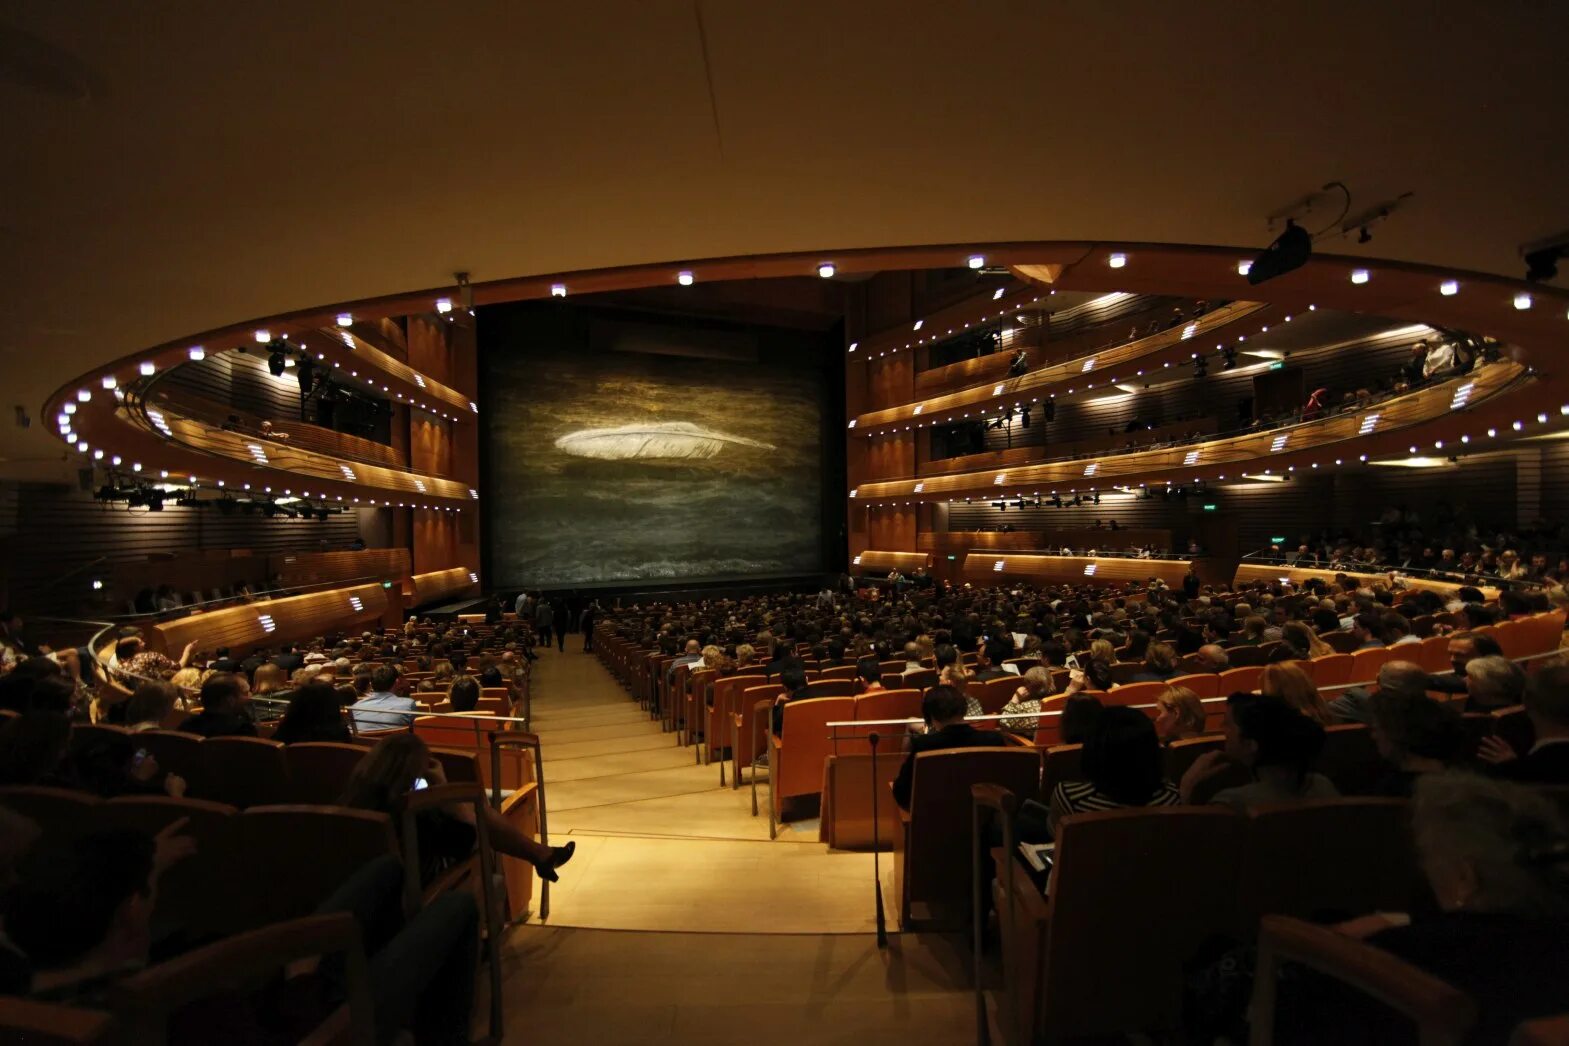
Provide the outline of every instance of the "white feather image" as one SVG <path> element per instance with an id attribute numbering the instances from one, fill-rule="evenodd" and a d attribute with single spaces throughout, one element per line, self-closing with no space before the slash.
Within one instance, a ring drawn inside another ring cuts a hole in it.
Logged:
<path id="1" fill-rule="evenodd" d="M 569 455 L 606 460 L 660 459 L 701 460 L 712 459 L 729 447 L 749 447 L 767 450 L 775 449 L 773 445 L 701 427 L 689 422 L 665 422 L 626 425 L 608 428 L 585 429 L 563 435 L 555 440 L 555 448 Z"/>

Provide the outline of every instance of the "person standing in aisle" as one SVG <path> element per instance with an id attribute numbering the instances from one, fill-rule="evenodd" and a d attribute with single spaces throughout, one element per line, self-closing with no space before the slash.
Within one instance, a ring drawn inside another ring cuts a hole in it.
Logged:
<path id="1" fill-rule="evenodd" d="M 586 653 L 593 651 L 593 628 L 600 608 L 596 600 L 590 599 L 584 609 L 580 619 L 580 627 L 584 637 L 582 650 Z"/>
<path id="2" fill-rule="evenodd" d="M 552 643 L 552 627 L 554 616 L 554 609 L 542 593 L 537 601 L 537 605 L 535 613 L 535 621 L 538 638 L 538 642 L 547 647 Z"/>

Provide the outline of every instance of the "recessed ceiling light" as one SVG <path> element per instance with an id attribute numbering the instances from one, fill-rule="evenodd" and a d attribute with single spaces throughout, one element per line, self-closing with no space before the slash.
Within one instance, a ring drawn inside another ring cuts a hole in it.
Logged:
<path id="1" fill-rule="evenodd" d="M 77 391 L 77 399 L 81 402 L 88 402 L 92 399 L 92 394 L 90 390 L 84 388 Z"/>
<path id="2" fill-rule="evenodd" d="M 825 262 L 819 264 L 817 271 L 819 276 L 826 279 L 834 276 L 836 272 L 836 267 L 831 263 Z"/>
<path id="3" fill-rule="evenodd" d="M 115 388 L 117 383 L 115 377 L 112 375 L 105 375 L 101 380 L 102 387 L 107 390 L 111 390 Z"/>
<path id="4" fill-rule="evenodd" d="M 565 297 L 567 293 L 567 289 L 565 284 L 557 283 L 551 285 L 550 294 L 554 297 Z"/>
<path id="5" fill-rule="evenodd" d="M 1122 253 L 1112 253 L 1108 259 L 1108 266 L 1114 268 L 1121 268 L 1125 266 L 1127 261 L 1126 255 Z"/>
<path id="6" fill-rule="evenodd" d="M 677 282 L 683 286 L 689 286 L 693 284 L 694 280 L 693 272 L 688 271 L 681 271 L 677 277 Z"/>
<path id="7" fill-rule="evenodd" d="M 1440 285 L 1439 290 L 1442 296 L 1452 296 L 1458 293 L 1459 287 L 1459 281 L 1451 279 L 1443 281 Z"/>
<path id="8" fill-rule="evenodd" d="M 1531 308 L 1533 303 L 1532 296 L 1528 293 L 1522 292 L 1515 295 L 1513 302 L 1515 309 L 1520 310 L 1527 310 Z"/>
<path id="9" fill-rule="evenodd" d="M 443 314 L 451 312 L 452 308 L 452 301 L 448 298 L 438 298 L 435 303 L 435 308 L 438 313 Z"/>
<path id="10" fill-rule="evenodd" d="M 1251 261 L 1241 261 L 1237 264 L 1236 269 L 1238 275 L 1247 276 L 1251 269 Z"/>
<path id="11" fill-rule="evenodd" d="M 985 264 L 985 258 L 981 255 L 972 255 L 967 260 L 968 266 L 973 269 L 977 269 L 982 268 Z"/>
<path id="12" fill-rule="evenodd" d="M 348 327 L 352 325 L 353 321 L 353 316 L 349 313 L 342 313 L 337 315 L 336 320 L 337 327 Z"/>
<path id="13" fill-rule="evenodd" d="M 1368 282 L 1370 278 L 1370 274 L 1368 270 L 1364 269 L 1356 269 L 1351 272 L 1350 279 L 1353 284 L 1364 284 Z"/>
<path id="14" fill-rule="evenodd" d="M 263 329 L 258 329 L 253 333 L 254 340 L 258 343 L 264 344 L 270 342 L 272 338 L 270 331 Z"/>
<path id="15" fill-rule="evenodd" d="M 202 361 L 205 357 L 205 351 L 203 346 L 198 345 L 191 347 L 188 351 L 188 356 L 191 361 Z"/>
<path id="16" fill-rule="evenodd" d="M 152 376 L 156 371 L 156 365 L 151 361 L 143 361 L 139 366 L 139 372 L 144 376 Z"/>

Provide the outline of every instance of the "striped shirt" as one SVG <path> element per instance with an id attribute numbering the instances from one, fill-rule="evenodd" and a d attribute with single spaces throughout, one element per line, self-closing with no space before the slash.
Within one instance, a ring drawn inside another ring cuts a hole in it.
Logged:
<path id="1" fill-rule="evenodd" d="M 1056 818 L 1071 814 L 1120 809 L 1126 805 L 1097 790 L 1093 783 L 1086 781 L 1064 781 L 1057 784 L 1051 796 L 1051 805 Z M 1182 800 L 1177 790 L 1169 781 L 1162 781 L 1144 806 L 1151 807 L 1180 805 Z"/>

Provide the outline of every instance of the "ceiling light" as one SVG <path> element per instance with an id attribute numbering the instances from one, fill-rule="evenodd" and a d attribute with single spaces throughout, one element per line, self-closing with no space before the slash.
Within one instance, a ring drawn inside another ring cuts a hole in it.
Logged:
<path id="1" fill-rule="evenodd" d="M 143 361 L 139 366 L 139 372 L 144 376 L 152 376 L 156 371 L 156 365 L 151 361 Z"/>
<path id="2" fill-rule="evenodd" d="M 918 331 L 922 329 L 924 323 L 924 319 L 919 319 L 914 322 L 912 329 L 915 331 Z"/>
<path id="3" fill-rule="evenodd" d="M 188 351 L 188 358 L 193 361 L 202 361 L 205 357 L 205 350 L 201 345 L 191 347 Z"/>
<path id="4" fill-rule="evenodd" d="M 112 375 L 105 375 L 101 381 L 102 387 L 107 390 L 111 390 L 115 388 L 117 383 L 115 377 Z"/>
<path id="5" fill-rule="evenodd" d="M 694 276 L 692 272 L 688 271 L 682 271 L 678 273 L 677 282 L 683 286 L 689 286 L 693 284 L 694 280 Z"/>
<path id="6" fill-rule="evenodd" d="M 981 269 L 985 264 L 985 258 L 980 255 L 971 255 L 967 260 L 968 266 L 973 269 Z"/>
<path id="7" fill-rule="evenodd" d="M 851 353 L 855 352 L 858 346 L 858 342 L 852 342 L 847 351 Z"/>
<path id="8" fill-rule="evenodd" d="M 1358 285 L 1367 283 L 1370 278 L 1370 274 L 1368 270 L 1364 269 L 1356 269 L 1351 272 L 1350 278 L 1351 282 Z"/>
<path id="9" fill-rule="evenodd" d="M 83 402 L 89 402 L 93 396 L 89 389 L 84 388 L 78 390 L 76 394 L 78 401 Z"/>
<path id="10" fill-rule="evenodd" d="M 338 314 L 336 318 L 336 325 L 340 327 L 347 327 L 351 326 L 353 322 L 353 315 L 347 312 Z"/>
<path id="11" fill-rule="evenodd" d="M 269 331 L 265 329 L 257 329 L 253 335 L 255 341 L 261 344 L 265 344 L 271 341 L 272 337 Z"/>
<path id="12" fill-rule="evenodd" d="M 1108 265 L 1112 268 L 1121 268 L 1125 266 L 1127 261 L 1126 255 L 1122 253 L 1112 253 L 1108 259 Z"/>
<path id="13" fill-rule="evenodd" d="M 450 313 L 452 309 L 452 301 L 448 298 L 438 298 L 435 303 L 435 309 L 440 314 Z"/>
<path id="14" fill-rule="evenodd" d="M 1442 296 L 1452 296 L 1458 293 L 1459 287 L 1459 281 L 1451 279 L 1443 281 L 1440 285 L 1439 290 Z"/>
<path id="15" fill-rule="evenodd" d="M 992 300 L 1000 300 L 1003 296 L 1005 292 L 1005 288 L 998 287 L 994 292 Z"/>
<path id="16" fill-rule="evenodd" d="M 551 285 L 550 292 L 552 297 L 565 297 L 567 293 L 567 289 L 565 284 L 557 283 Z"/>
<path id="17" fill-rule="evenodd" d="M 1520 310 L 1529 310 L 1532 306 L 1532 296 L 1528 293 L 1522 292 L 1515 295 L 1513 302 L 1515 309 Z"/>
<path id="18" fill-rule="evenodd" d="M 1246 276 L 1250 273 L 1252 265 L 1251 261 L 1240 261 L 1237 265 L 1236 270 L 1239 275 Z"/>
<path id="19" fill-rule="evenodd" d="M 825 262 L 818 265 L 817 272 L 821 278 L 832 278 L 836 272 L 836 268 L 833 263 Z"/>

